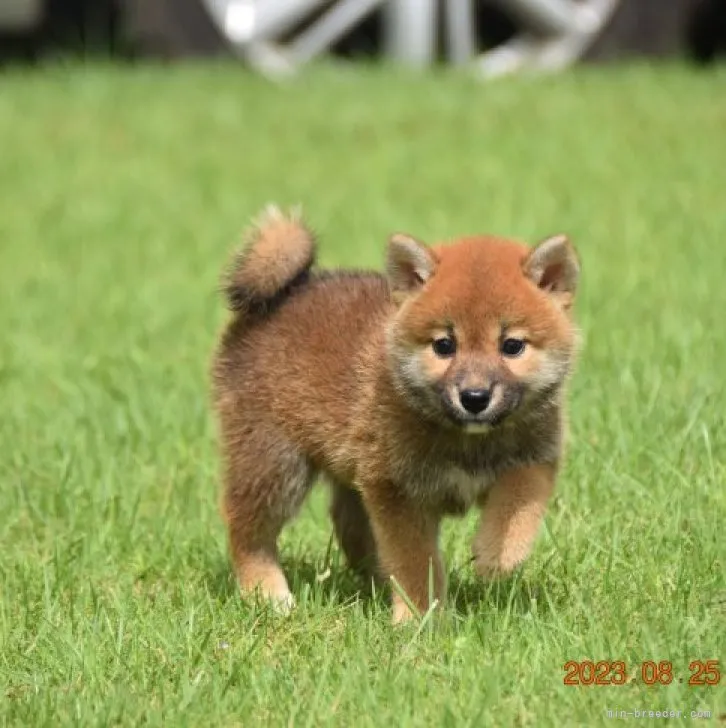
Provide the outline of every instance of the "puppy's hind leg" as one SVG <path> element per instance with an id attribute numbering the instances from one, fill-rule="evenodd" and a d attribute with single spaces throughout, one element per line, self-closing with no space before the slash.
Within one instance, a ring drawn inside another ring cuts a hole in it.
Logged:
<path id="1" fill-rule="evenodd" d="M 314 473 L 306 458 L 290 443 L 273 436 L 266 436 L 258 429 L 232 444 L 227 453 L 225 488 L 223 507 L 228 527 L 230 548 L 242 596 L 257 594 L 270 600 L 283 609 L 291 608 L 294 601 L 278 559 L 277 539 L 284 524 L 295 516 L 310 488 Z"/>
<path id="2" fill-rule="evenodd" d="M 332 501 L 331 499 L 330 513 L 333 523 L 336 537 L 350 567 L 363 577 L 370 578 L 376 575 L 377 569 L 376 547 L 368 515 L 360 495 L 356 490 L 337 483 L 331 483 Z"/>

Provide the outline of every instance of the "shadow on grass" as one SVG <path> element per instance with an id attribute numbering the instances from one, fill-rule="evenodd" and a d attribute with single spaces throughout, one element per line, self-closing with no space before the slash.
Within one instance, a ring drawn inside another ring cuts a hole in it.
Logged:
<path id="1" fill-rule="evenodd" d="M 292 556 L 282 559 L 282 567 L 294 596 L 299 603 L 304 600 L 318 605 L 344 606 L 359 602 L 365 614 L 376 612 L 386 605 L 391 590 L 380 579 L 376 583 L 362 576 L 337 559 L 324 569 L 301 556 Z M 523 615 L 534 612 L 541 613 L 547 609 L 546 601 L 541 598 L 547 585 L 524 579 L 520 573 L 491 582 L 482 581 L 472 574 L 457 571 L 449 574 L 447 606 L 459 616 L 464 617 L 489 612 L 505 612 Z M 239 593 L 235 577 L 229 561 L 221 559 L 211 564 L 205 581 L 210 593 L 224 601 L 237 597 Z"/>
<path id="2" fill-rule="evenodd" d="M 239 593 L 238 590 L 235 577 L 229 560 L 225 559 L 218 559 L 214 563 L 210 563 L 204 582 L 210 594 L 222 601 L 226 601 Z"/>
<path id="3" fill-rule="evenodd" d="M 448 594 L 449 604 L 459 615 L 464 616 L 490 611 L 503 612 L 510 612 L 522 615 L 541 610 L 544 585 L 526 580 L 518 573 L 494 581 L 488 582 L 467 574 L 453 573 L 450 577 Z"/>
<path id="4" fill-rule="evenodd" d="M 326 568 L 321 568 L 303 557 L 283 557 L 281 564 L 295 599 L 299 602 L 305 593 L 315 603 L 330 605 L 345 605 L 357 601 L 367 602 L 376 594 L 370 582 L 343 563 L 332 563 Z M 220 600 L 226 601 L 239 595 L 238 587 L 231 563 L 228 559 L 219 559 L 209 564 L 204 581 L 210 593 Z"/>

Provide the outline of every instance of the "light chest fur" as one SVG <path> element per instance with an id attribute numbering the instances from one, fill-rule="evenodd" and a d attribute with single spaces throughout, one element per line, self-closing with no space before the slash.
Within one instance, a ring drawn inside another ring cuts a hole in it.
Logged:
<path id="1" fill-rule="evenodd" d="M 413 489 L 425 491 L 442 505 L 445 511 L 451 514 L 463 513 L 475 504 L 484 495 L 495 479 L 495 475 L 492 471 L 487 469 L 472 473 L 467 471 L 456 465 L 446 465 L 431 469 L 420 478 L 418 488 L 415 481 L 408 486 Z"/>
<path id="2" fill-rule="evenodd" d="M 560 454 L 562 435 L 559 409 L 554 402 L 534 413 L 531 418 L 512 427 L 506 426 L 494 435 L 472 435 L 456 438 L 441 437 L 411 448 L 404 454 L 401 450 L 389 451 L 390 475 L 406 492 L 412 500 L 429 505 L 451 515 L 460 515 L 476 504 L 503 472 L 527 465 L 556 462 Z"/>

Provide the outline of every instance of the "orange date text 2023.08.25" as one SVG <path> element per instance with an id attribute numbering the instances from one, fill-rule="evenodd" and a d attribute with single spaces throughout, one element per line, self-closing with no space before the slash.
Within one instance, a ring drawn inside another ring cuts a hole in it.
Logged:
<path id="1" fill-rule="evenodd" d="M 634 674 L 630 674 L 624 661 L 593 661 L 587 660 L 565 662 L 563 669 L 565 673 L 564 684 L 571 686 L 606 685 L 623 685 L 638 682 L 647 685 L 667 685 L 675 681 L 683 683 L 685 679 L 674 674 L 672 661 L 643 661 Z M 718 660 L 691 660 L 688 666 L 689 674 L 687 684 L 691 686 L 711 686 L 718 685 L 721 679 L 721 674 Z"/>

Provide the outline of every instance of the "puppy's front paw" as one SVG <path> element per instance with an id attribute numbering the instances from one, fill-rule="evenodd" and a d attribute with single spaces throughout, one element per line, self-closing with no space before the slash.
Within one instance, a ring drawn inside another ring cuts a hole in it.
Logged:
<path id="1" fill-rule="evenodd" d="M 394 625 L 403 624 L 409 622 L 414 618 L 414 614 L 406 602 L 399 595 L 394 595 L 392 603 L 392 622 Z"/>
<path id="2" fill-rule="evenodd" d="M 436 598 L 427 610 L 424 606 L 419 607 L 420 612 L 415 611 L 410 607 L 409 603 L 398 594 L 394 594 L 392 602 L 392 623 L 395 625 L 407 623 L 419 617 L 428 615 L 428 613 L 434 611 L 438 612 L 444 600 Z"/>
<path id="3" fill-rule="evenodd" d="M 271 602 L 276 612 L 285 615 L 289 614 L 294 608 L 296 604 L 294 597 L 289 591 L 285 594 L 279 594 L 271 598 Z"/>
<path id="4" fill-rule="evenodd" d="M 478 539 L 474 545 L 474 565 L 476 573 L 485 580 L 492 580 L 508 576 L 525 561 L 529 554 L 532 546 L 531 542 L 521 541 L 510 541 L 505 544 L 491 542 L 485 539 Z"/>

